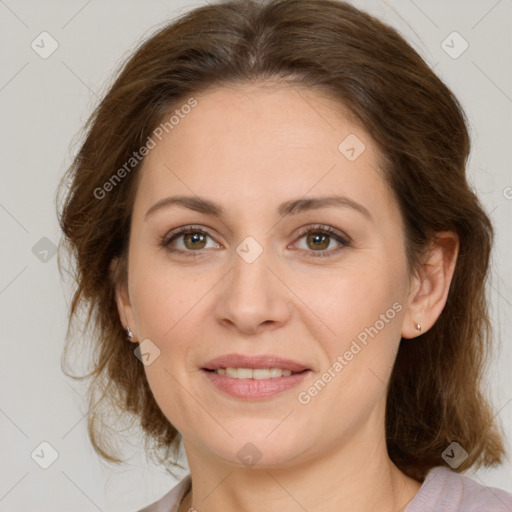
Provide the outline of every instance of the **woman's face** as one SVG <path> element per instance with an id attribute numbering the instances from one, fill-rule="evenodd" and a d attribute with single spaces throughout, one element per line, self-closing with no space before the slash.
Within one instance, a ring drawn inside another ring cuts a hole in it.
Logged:
<path id="1" fill-rule="evenodd" d="M 350 444 L 363 455 L 383 439 L 386 385 L 402 333 L 411 286 L 406 263 L 403 229 L 397 204 L 382 177 L 376 145 L 365 131 L 347 118 L 338 104 L 311 90 L 272 83 L 211 89 L 195 97 L 198 104 L 158 141 L 146 157 L 134 204 L 129 249 L 128 288 L 118 293 L 119 310 L 141 344 L 147 377 L 155 398 L 166 417 L 181 432 L 187 449 L 234 465 L 287 466 Z M 232 369 L 222 375 L 224 367 L 244 368 L 235 379 Z"/>

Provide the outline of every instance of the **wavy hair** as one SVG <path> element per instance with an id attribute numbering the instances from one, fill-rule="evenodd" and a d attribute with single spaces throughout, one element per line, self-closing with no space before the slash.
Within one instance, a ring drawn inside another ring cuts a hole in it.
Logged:
<path id="1" fill-rule="evenodd" d="M 492 337 L 485 288 L 494 229 L 466 179 L 466 165 L 471 146 L 464 111 L 454 95 L 396 30 L 349 4 L 338 0 L 230 0 L 196 8 L 169 23 L 145 40 L 122 65 L 114 81 L 86 124 L 80 149 L 61 183 L 64 196 L 58 214 L 64 236 L 60 247 L 72 261 L 75 290 L 70 308 L 67 341 L 62 361 L 70 362 L 71 326 L 82 317 L 82 338 L 93 353 L 90 370 L 78 378 L 88 378 L 89 407 L 88 430 L 94 449 L 109 461 L 121 462 L 112 445 L 112 410 L 140 422 L 148 450 L 170 470 L 176 463 L 181 435 L 164 416 L 151 393 L 142 363 L 133 355 L 133 344 L 127 342 L 115 303 L 115 285 L 128 277 L 126 262 L 131 213 L 141 161 L 101 200 L 97 192 L 146 140 L 170 111 L 191 96 L 211 87 L 278 78 L 321 91 L 340 102 L 371 135 L 382 155 L 384 176 L 394 194 L 404 221 L 409 271 L 414 272 L 429 242 L 441 231 L 452 230 L 460 237 L 460 250 L 446 305 L 434 326 L 413 343 L 402 339 L 389 383 L 385 424 L 389 457 L 404 473 L 420 481 L 430 468 L 444 463 L 440 454 L 453 441 L 457 441 L 469 454 L 458 470 L 499 463 L 504 452 L 500 431 L 483 390 L 483 377 Z M 110 268 L 115 257 L 122 263 L 113 272 Z"/>

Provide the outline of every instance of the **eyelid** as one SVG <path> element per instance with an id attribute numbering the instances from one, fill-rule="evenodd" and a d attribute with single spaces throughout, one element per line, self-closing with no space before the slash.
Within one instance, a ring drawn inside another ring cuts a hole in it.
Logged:
<path id="1" fill-rule="evenodd" d="M 351 238 L 343 232 L 329 225 L 319 224 L 313 224 L 300 229 L 297 236 L 299 239 L 305 235 L 311 232 L 322 232 L 338 238 L 344 243 L 348 245 L 352 243 Z"/>

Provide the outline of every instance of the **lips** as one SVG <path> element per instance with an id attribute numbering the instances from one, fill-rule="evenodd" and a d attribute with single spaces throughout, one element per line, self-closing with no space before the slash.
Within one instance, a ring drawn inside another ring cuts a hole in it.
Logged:
<path id="1" fill-rule="evenodd" d="M 238 354 L 227 354 L 211 360 L 205 363 L 202 368 L 204 370 L 214 371 L 220 368 L 243 368 L 254 369 L 277 368 L 284 370 L 289 370 L 294 373 L 299 373 L 311 369 L 306 366 L 296 361 L 272 355 L 259 355 L 249 356 Z"/>

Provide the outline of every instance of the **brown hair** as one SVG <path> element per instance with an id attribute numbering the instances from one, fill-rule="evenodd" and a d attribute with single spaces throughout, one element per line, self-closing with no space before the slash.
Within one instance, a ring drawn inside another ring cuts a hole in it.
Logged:
<path id="1" fill-rule="evenodd" d="M 81 378 L 92 378 L 89 388 L 90 403 L 89 432 L 95 450 L 110 461 L 119 461 L 104 434 L 110 407 L 139 419 L 147 441 L 154 443 L 152 454 L 160 454 L 159 461 L 172 466 L 169 455 L 178 453 L 180 435 L 161 412 L 149 388 L 142 363 L 133 354 L 133 344 L 127 342 L 115 303 L 115 284 L 126 278 L 126 261 L 131 212 L 140 162 L 115 185 L 106 198 L 98 198 L 96 193 L 147 139 L 172 108 L 208 87 L 277 78 L 323 91 L 338 100 L 371 135 L 383 155 L 385 178 L 393 190 L 404 220 L 408 262 L 413 273 L 425 249 L 438 231 L 454 230 L 460 238 L 460 251 L 446 306 L 434 326 L 413 342 L 402 339 L 389 385 L 386 418 L 387 449 L 391 458 L 403 472 L 421 481 L 430 468 L 444 463 L 441 454 L 452 441 L 457 441 L 469 454 L 457 472 L 474 466 L 498 464 L 505 450 L 490 407 L 482 393 L 482 379 L 491 338 L 485 286 L 493 233 L 489 219 L 466 181 L 465 170 L 470 143 L 463 109 L 450 90 L 395 30 L 349 4 L 334 0 L 233 0 L 197 8 L 159 30 L 135 51 L 86 125 L 85 140 L 64 179 L 68 187 L 59 217 L 68 253 L 76 263 L 76 288 L 70 310 L 68 341 L 63 360 L 67 358 L 72 321 L 82 306 L 87 314 L 84 331 L 90 326 L 95 335 L 93 369 Z M 109 268 L 114 258 L 120 258 L 121 264 L 114 273 Z"/>

